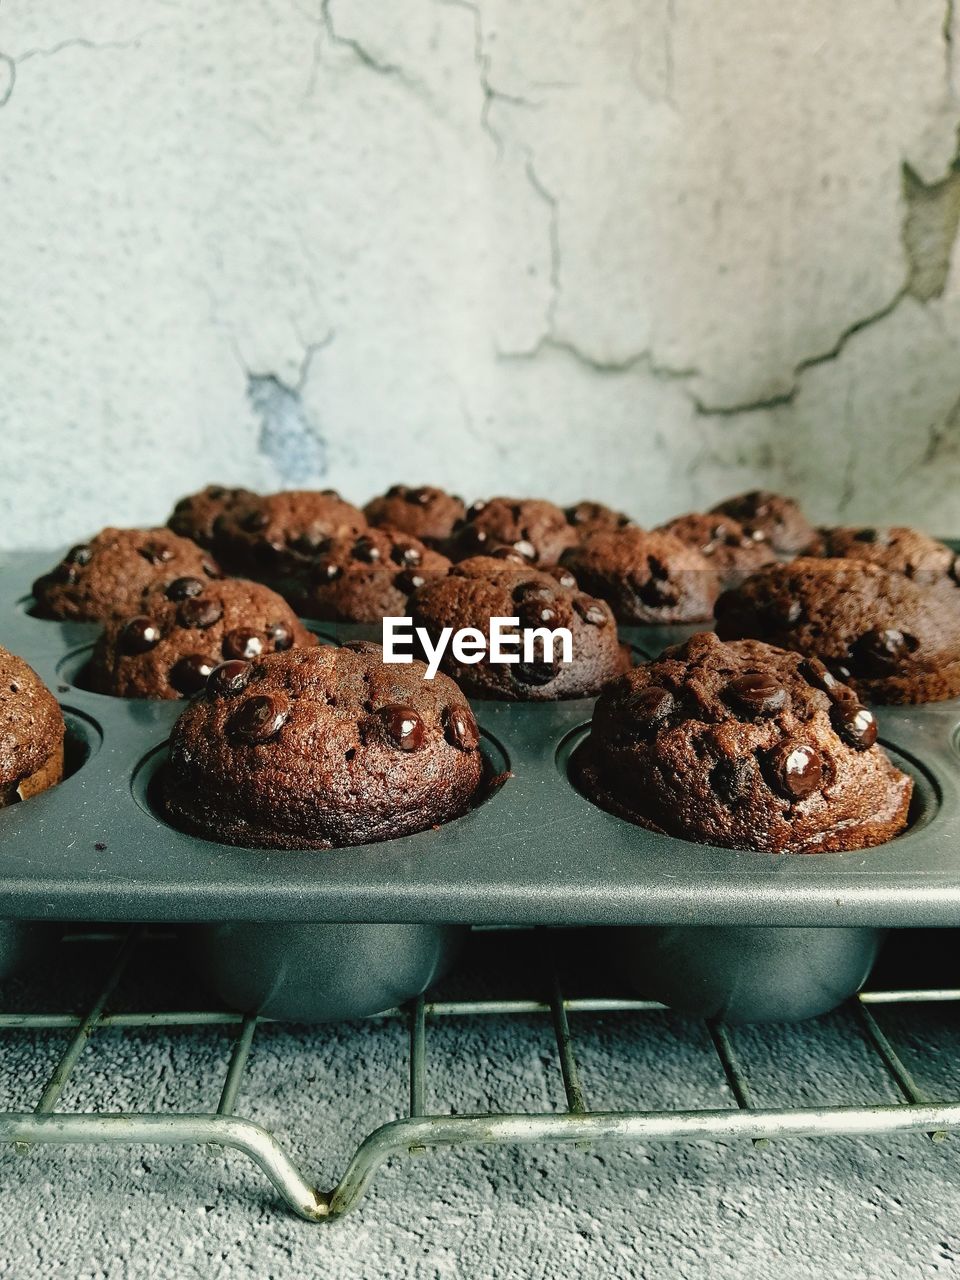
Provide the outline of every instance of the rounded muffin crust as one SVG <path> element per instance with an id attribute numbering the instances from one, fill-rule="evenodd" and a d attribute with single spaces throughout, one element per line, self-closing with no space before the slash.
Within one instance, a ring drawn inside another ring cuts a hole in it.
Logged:
<path id="1" fill-rule="evenodd" d="M 164 528 L 145 530 L 107 527 L 87 542 L 73 547 L 59 564 L 32 584 L 38 616 L 75 621 L 98 621 L 137 612 L 143 593 L 157 582 L 167 583 L 181 576 L 194 576 L 209 580 L 220 576 L 219 568 L 211 556 L 192 541 Z"/>
<path id="2" fill-rule="evenodd" d="M 465 503 L 460 497 L 433 486 L 409 486 L 398 484 L 390 487 L 385 494 L 375 497 L 363 508 L 368 524 L 409 534 L 429 546 L 442 550 L 456 523 L 464 518 L 466 511 Z"/>
<path id="3" fill-rule="evenodd" d="M 88 684 L 95 692 L 127 698 L 170 699 L 189 697 L 205 689 L 207 678 L 214 668 L 225 661 L 316 645 L 317 641 L 282 598 L 264 585 L 241 579 L 207 581 L 194 577 L 185 577 L 146 592 L 138 615 L 108 622 L 95 647 L 89 667 Z"/>
<path id="4" fill-rule="evenodd" d="M 832 680 L 822 665 L 754 640 L 725 643 L 710 633 L 701 633 L 649 664 L 634 669 L 606 688 L 597 702 L 582 768 L 582 786 L 598 803 L 639 824 L 685 840 L 770 853 L 818 853 L 867 848 L 889 840 L 905 828 L 913 785 L 876 744 L 876 725 L 871 713 L 859 704 L 852 690 Z"/>
<path id="5" fill-rule="evenodd" d="M 797 501 L 784 495 L 762 490 L 752 490 L 725 500 L 710 509 L 710 514 L 728 515 L 740 523 L 748 535 L 762 534 L 773 550 L 783 557 L 816 553 L 819 546 L 819 534 L 802 511 Z"/>
<path id="6" fill-rule="evenodd" d="M 385 529 L 369 528 L 360 533 L 330 539 L 315 558 L 302 564 L 296 572 L 278 583 L 279 589 L 302 616 L 316 619 L 374 624 L 386 616 L 406 615 L 409 596 L 420 586 L 446 574 L 450 564 L 448 559 L 411 535 Z"/>
<path id="7" fill-rule="evenodd" d="M 274 585 L 279 575 L 293 571 L 305 560 L 315 556 L 329 539 L 365 529 L 366 520 L 361 511 L 346 501 L 333 489 L 318 491 L 284 491 L 239 502 L 216 518 L 214 525 L 214 547 L 219 559 L 233 572 Z"/>
<path id="8" fill-rule="evenodd" d="M 179 535 L 190 539 L 199 545 L 209 549 L 213 548 L 215 523 L 218 517 L 241 503 L 256 502 L 258 495 L 252 491 L 242 488 L 208 485 L 203 489 L 178 500 L 167 522 L 167 527 Z"/>
<path id="9" fill-rule="evenodd" d="M 33 669 L 22 659 L 0 646 L 0 808 L 27 798 L 61 781 L 63 775 L 65 724 L 59 704 Z"/>
<path id="10" fill-rule="evenodd" d="M 563 551 L 577 542 L 577 533 L 569 524 L 562 509 L 546 500 L 497 497 L 474 503 L 468 510 L 465 518 L 454 530 L 446 550 L 452 560 L 457 561 L 479 555 L 490 555 L 492 551 L 512 549 L 529 562 L 544 566 L 558 563 Z"/>
<path id="11" fill-rule="evenodd" d="M 552 700 L 594 696 L 606 682 L 630 667 L 629 649 L 619 643 L 615 620 L 608 605 L 579 591 L 568 575 L 557 575 L 491 557 L 473 557 L 453 566 L 448 575 L 416 590 L 409 605 L 414 626 L 424 627 L 434 641 L 444 627 L 473 627 L 488 635 L 490 617 L 519 617 L 521 628 L 568 628 L 571 632 L 573 661 L 565 664 L 541 659 L 528 663 L 523 661 L 507 664 L 493 663 L 486 657 L 475 665 L 458 662 L 448 645 L 441 666 L 466 691 L 483 697 L 531 701 Z"/>
<path id="12" fill-rule="evenodd" d="M 716 609 L 717 634 L 726 639 L 752 637 L 820 659 L 837 677 L 852 686 L 863 700 L 881 703 L 918 703 L 942 700 L 960 694 L 960 599 L 863 560 L 806 557 L 762 570 L 719 598 Z"/>
<path id="13" fill-rule="evenodd" d="M 627 624 L 669 624 L 706 621 L 710 618 L 720 588 L 718 575 L 708 560 L 697 550 L 671 534 L 629 526 L 622 529 L 596 532 L 563 555 L 562 563 L 571 570 L 582 589 L 607 601 L 618 621 Z"/>
<path id="14" fill-rule="evenodd" d="M 716 569 L 723 588 L 735 585 L 760 568 L 777 561 L 777 555 L 760 530 L 751 535 L 732 517 L 713 513 L 691 513 L 677 517 L 658 527 L 657 531 L 669 533 L 701 552 Z"/>
<path id="15" fill-rule="evenodd" d="M 462 815 L 477 795 L 485 778 L 479 731 L 466 699 L 446 675 L 426 681 L 424 665 L 386 666 L 379 645 L 357 645 L 294 650 L 254 660 L 246 668 L 213 673 L 207 694 L 190 702 L 173 729 L 163 787 L 167 810 L 174 823 L 202 836 L 236 845 L 284 849 L 339 847 L 392 839 L 418 832 Z"/>
<path id="16" fill-rule="evenodd" d="M 582 540 L 593 533 L 602 530 L 615 530 L 634 523 L 629 516 L 602 503 L 591 501 L 582 501 L 564 509 L 568 523 L 577 531 L 578 539 Z"/>
<path id="17" fill-rule="evenodd" d="M 960 561 L 954 551 L 944 543 L 910 527 L 895 526 L 886 528 L 866 527 L 836 527 L 821 530 L 823 543 L 822 554 L 828 557 L 864 560 L 890 571 L 900 573 L 920 583 L 931 584 L 944 582 L 955 588 L 960 582 Z"/>

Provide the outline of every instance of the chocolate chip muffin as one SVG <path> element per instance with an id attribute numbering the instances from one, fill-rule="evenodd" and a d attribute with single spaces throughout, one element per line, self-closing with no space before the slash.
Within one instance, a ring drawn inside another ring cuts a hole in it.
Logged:
<path id="1" fill-rule="evenodd" d="M 284 574 L 295 570 L 325 547 L 329 539 L 366 528 L 366 520 L 361 511 L 347 502 L 332 488 L 321 491 L 285 491 L 238 502 L 215 518 L 213 541 L 218 559 L 231 571 L 272 585 Z"/>
<path id="2" fill-rule="evenodd" d="M 740 524 L 731 517 L 718 514 L 691 513 L 676 518 L 658 527 L 658 531 L 669 533 L 699 550 L 715 568 L 723 588 L 734 586 L 752 573 L 766 565 L 777 561 L 777 555 L 760 530 L 749 535 Z"/>
<path id="3" fill-rule="evenodd" d="M 332 538 L 314 559 L 303 562 L 296 572 L 278 581 L 278 588 L 302 616 L 318 619 L 359 623 L 377 623 L 384 617 L 406 615 L 409 594 L 431 580 L 445 575 L 450 565 L 449 560 L 411 535 L 385 529 L 369 528 L 363 532 Z"/>
<path id="4" fill-rule="evenodd" d="M 392 839 L 430 828 L 463 814 L 480 790 L 485 776 L 478 727 L 467 702 L 454 683 L 443 675 L 425 681 L 423 664 L 385 665 L 379 645 L 357 645 L 293 650 L 216 668 L 208 680 L 207 693 L 191 701 L 174 727 L 163 788 L 167 810 L 174 823 L 205 837 L 233 844 L 277 849 L 328 848 Z"/>
<path id="5" fill-rule="evenodd" d="M 824 556 L 863 560 L 904 575 L 918 582 L 929 584 L 945 584 L 955 588 L 960 582 L 960 560 L 946 544 L 910 527 L 835 527 L 821 530 Z"/>
<path id="6" fill-rule="evenodd" d="M 488 555 L 496 549 L 513 549 L 529 562 L 544 565 L 557 564 L 564 550 L 577 542 L 577 533 L 569 524 L 563 511 L 551 502 L 535 499 L 518 499 L 499 497 L 474 503 L 467 512 L 465 519 L 456 526 L 447 546 L 447 554 L 455 561 L 478 555 Z"/>
<path id="7" fill-rule="evenodd" d="M 488 637 L 491 617 L 518 617 L 520 628 L 569 629 L 572 639 L 572 662 L 562 663 L 559 645 L 549 659 L 539 642 L 534 660 L 525 660 L 522 650 L 512 649 L 520 660 L 510 663 L 491 662 L 488 656 L 473 664 L 459 662 L 448 645 L 441 665 L 467 692 L 483 697 L 517 700 L 550 700 L 594 696 L 605 683 L 630 666 L 629 652 L 618 640 L 615 620 L 608 605 L 579 591 L 575 585 L 565 585 L 553 574 L 491 557 L 473 557 L 454 566 L 446 577 L 437 579 L 416 591 L 409 602 L 414 627 L 423 627 L 435 642 L 443 628 L 476 628 Z"/>
<path id="8" fill-rule="evenodd" d="M 399 484 L 390 487 L 386 493 L 371 500 L 363 509 L 370 526 L 387 528 L 411 535 L 426 545 L 442 550 L 457 522 L 463 520 L 466 510 L 464 500 L 439 488 L 428 486 L 410 487 Z"/>
<path id="9" fill-rule="evenodd" d="M 115 696 L 155 699 L 190 697 L 205 688 L 207 677 L 220 663 L 247 660 L 259 655 L 317 644 L 316 637 L 306 630 L 285 601 L 264 585 L 241 579 L 210 581 L 195 577 L 184 577 L 146 592 L 138 615 L 109 621 L 95 646 L 84 683 L 94 691 Z"/>
<path id="10" fill-rule="evenodd" d="M 741 524 L 748 535 L 761 534 L 777 554 L 783 557 L 805 554 L 815 554 L 819 548 L 819 536 L 794 499 L 770 491 L 754 490 L 725 500 L 711 508 L 710 513 L 730 516 Z"/>
<path id="11" fill-rule="evenodd" d="M 167 526 L 180 536 L 187 537 L 205 548 L 212 549 L 214 542 L 214 525 L 218 517 L 240 504 L 248 504 L 257 500 L 258 494 L 243 488 L 231 488 L 219 485 L 209 485 L 200 491 L 181 498 L 176 504 L 167 522 Z"/>
<path id="12" fill-rule="evenodd" d="M 851 689 L 827 677 L 822 665 L 752 639 L 726 643 L 709 633 L 700 633 L 646 666 L 635 668 L 607 687 L 598 700 L 582 760 L 581 785 L 600 804 L 639 824 L 685 840 L 772 853 L 817 853 L 869 848 L 892 838 L 906 826 L 913 780 L 896 768 L 878 745 L 876 722 Z"/>
<path id="13" fill-rule="evenodd" d="M 0 646 L 0 808 L 30 797 L 58 783 L 63 778 L 65 725 L 62 713 L 56 700 L 31 667 L 24 661 Z"/>
<path id="14" fill-rule="evenodd" d="M 582 589 L 607 601 L 618 621 L 627 624 L 671 624 L 709 620 L 720 586 L 716 570 L 700 552 L 669 533 L 628 526 L 621 529 L 596 532 L 564 554 L 562 564 L 571 570 Z"/>
<path id="15" fill-rule="evenodd" d="M 34 583 L 35 613 L 43 617 L 76 621 L 100 621 L 113 617 L 138 613 L 143 593 L 157 582 L 168 583 L 179 577 L 190 576 L 206 580 L 219 577 L 219 569 L 212 557 L 190 540 L 179 536 L 168 529 L 120 529 L 107 527 L 87 542 L 73 547 L 60 563 Z"/>
<path id="16" fill-rule="evenodd" d="M 582 501 L 565 509 L 564 513 L 569 524 L 575 529 L 580 540 L 599 530 L 615 529 L 622 528 L 634 522 L 627 515 L 599 502 Z"/>
<path id="17" fill-rule="evenodd" d="M 716 610 L 718 634 L 725 639 L 755 637 L 822 661 L 836 678 L 851 685 L 863 700 L 882 703 L 917 703 L 940 700 L 960 694 L 960 600 L 862 560 L 803 557 L 786 564 L 767 567 L 718 599 Z"/>

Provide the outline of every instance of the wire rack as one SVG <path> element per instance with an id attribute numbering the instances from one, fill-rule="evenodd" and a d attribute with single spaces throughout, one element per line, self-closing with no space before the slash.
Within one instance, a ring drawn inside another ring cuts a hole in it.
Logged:
<path id="1" fill-rule="evenodd" d="M 960 1001 L 960 989 L 865 990 L 851 1003 L 860 1031 L 902 1099 L 901 1103 L 779 1108 L 756 1108 L 750 1082 L 735 1046 L 735 1031 L 714 1021 L 705 1024 L 731 1094 L 732 1106 L 715 1110 L 591 1111 L 578 1063 L 569 1015 L 585 1013 L 639 1017 L 665 1007 L 652 1001 L 606 997 L 566 998 L 555 965 L 550 966 L 546 999 L 417 1000 L 406 1008 L 389 1010 L 377 1017 L 406 1020 L 408 1028 L 408 1114 L 374 1129 L 359 1143 L 337 1185 L 326 1191 L 313 1186 L 271 1131 L 235 1113 L 239 1090 L 261 1019 L 224 1011 L 125 1012 L 111 1009 L 120 981 L 145 932 L 135 928 L 118 940 L 118 949 L 105 981 L 85 1014 L 0 1012 L 0 1033 L 67 1030 L 71 1035 L 32 1112 L 0 1113 L 0 1140 L 23 1152 L 34 1146 L 85 1144 L 196 1146 L 208 1144 L 241 1152 L 260 1168 L 290 1209 L 311 1222 L 333 1221 L 357 1204 L 381 1166 L 389 1160 L 440 1148 L 569 1144 L 580 1146 L 643 1144 L 652 1140 L 741 1139 L 761 1144 L 779 1138 L 919 1132 L 939 1141 L 960 1125 L 960 1101 L 937 1101 L 926 1097 L 873 1013 L 878 1006 Z M 57 1109 L 66 1083 L 79 1059 L 101 1028 L 169 1029 L 215 1026 L 236 1032 L 215 1112 L 184 1114 L 157 1112 L 64 1112 Z M 476 1019 L 491 1015 L 540 1015 L 551 1020 L 566 1109 L 544 1113 L 426 1114 L 429 1027 L 441 1019 Z M 71 942 L 105 941 L 103 934 L 74 935 Z"/>

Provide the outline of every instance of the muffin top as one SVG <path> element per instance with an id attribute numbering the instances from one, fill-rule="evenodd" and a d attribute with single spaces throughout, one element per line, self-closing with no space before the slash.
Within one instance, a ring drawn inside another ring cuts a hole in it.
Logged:
<path id="1" fill-rule="evenodd" d="M 258 495 L 248 489 L 209 484 L 203 489 L 178 500 L 167 522 L 167 526 L 180 536 L 189 538 L 203 547 L 212 548 L 214 541 L 214 527 L 217 517 L 239 504 L 256 501 Z"/>
<path id="2" fill-rule="evenodd" d="M 454 561 L 478 555 L 489 555 L 493 550 L 511 548 L 531 563 L 550 565 L 558 562 L 563 551 L 577 541 L 576 531 L 569 525 L 563 511 L 551 502 L 537 499 L 518 499 L 498 497 L 474 503 L 468 510 L 465 518 L 454 530 L 446 551 Z"/>
<path id="3" fill-rule="evenodd" d="M 157 582 L 168 583 L 179 577 L 188 576 L 211 579 L 219 576 L 219 568 L 210 556 L 195 543 L 166 529 L 120 529 L 107 527 L 87 542 L 73 547 L 60 564 L 34 582 L 35 611 L 43 617 L 80 621 L 97 621 L 138 612 L 143 593 Z"/>
<path id="4" fill-rule="evenodd" d="M 0 646 L 0 805 L 7 805 L 41 788 L 31 785 L 35 775 L 50 772 L 44 786 L 59 781 L 62 771 L 65 724 L 59 704 L 33 669 L 24 661 Z"/>
<path id="5" fill-rule="evenodd" d="M 442 674 L 426 681 L 424 664 L 385 665 L 379 645 L 365 644 L 292 650 L 216 669 L 208 681 L 207 693 L 190 702 L 174 727 L 163 789 L 171 820 L 199 834 L 233 844 L 275 848 L 326 848 L 385 840 L 417 832 L 461 815 L 477 794 L 485 776 L 479 731 L 468 703 L 454 683 Z"/>
<path id="6" fill-rule="evenodd" d="M 464 518 L 466 509 L 462 499 L 434 486 L 409 487 L 400 483 L 390 487 L 385 494 L 373 498 L 364 508 L 364 515 L 371 526 L 382 527 L 409 534 L 428 545 L 440 548 L 450 536 L 456 523 Z"/>
<path id="7" fill-rule="evenodd" d="M 414 590 L 447 571 L 450 560 L 411 535 L 385 529 L 369 528 L 359 533 L 351 533 L 330 539 L 315 557 L 300 564 L 296 572 L 278 582 L 278 587 L 299 613 L 310 618 L 361 623 L 376 623 L 386 616 L 406 615 L 408 597 Z"/>
<path id="8" fill-rule="evenodd" d="M 564 509 L 568 523 L 577 531 L 578 538 L 582 539 L 592 533 L 602 529 L 617 529 L 633 523 L 629 516 L 602 503 L 591 501 L 582 501 Z"/>
<path id="9" fill-rule="evenodd" d="M 716 568 L 722 588 L 735 585 L 756 570 L 777 560 L 776 554 L 760 530 L 750 534 L 732 517 L 714 513 L 692 513 L 677 517 L 658 527 L 659 531 L 670 533 L 685 543 L 698 549 Z"/>
<path id="10" fill-rule="evenodd" d="M 366 520 L 361 511 L 347 502 L 333 489 L 318 491 L 284 491 L 239 502 L 220 514 L 214 521 L 214 547 L 223 564 L 232 570 L 272 584 L 276 575 L 294 568 L 305 559 L 316 555 L 330 538 L 358 531 L 366 527 Z"/>
<path id="11" fill-rule="evenodd" d="M 147 591 L 137 615 L 109 621 L 94 648 L 87 681 L 96 692 L 122 697 L 169 699 L 192 696 L 204 688 L 209 675 L 219 664 L 318 643 L 282 598 L 263 585 L 240 579 L 207 580 L 196 577 L 183 577 Z"/>
<path id="12" fill-rule="evenodd" d="M 960 694 L 960 599 L 863 560 L 802 557 L 789 563 L 767 567 L 718 599 L 716 610 L 718 635 L 728 639 L 753 636 L 821 660 L 837 678 L 849 683 L 863 700 L 884 703 L 917 703 L 944 699 Z"/>
<path id="13" fill-rule="evenodd" d="M 956 554 L 944 543 L 910 527 L 835 527 L 821 530 L 823 542 L 823 554 L 829 557 L 864 560 L 923 583 L 945 582 L 954 587 L 960 582 L 960 563 Z"/>
<path id="14" fill-rule="evenodd" d="M 762 490 L 753 490 L 726 500 L 709 509 L 711 514 L 730 515 L 741 524 L 748 535 L 762 534 L 774 551 L 783 556 L 815 553 L 819 540 L 817 532 L 808 520 L 795 500 L 780 494 Z"/>
<path id="15" fill-rule="evenodd" d="M 598 700 L 584 754 L 582 785 L 599 802 L 638 823 L 686 840 L 767 852 L 812 853 L 867 848 L 892 838 L 905 827 L 913 780 L 895 768 L 877 742 L 876 722 L 851 689 L 827 678 L 823 665 L 752 639 L 726 643 L 709 633 L 701 633 L 647 665 L 635 668 L 607 687 Z"/>
<path id="16" fill-rule="evenodd" d="M 491 662 L 487 655 L 477 664 L 459 663 L 448 645 L 441 665 L 464 689 L 479 696 L 514 700 L 548 700 L 594 696 L 605 683 L 630 666 L 629 652 L 618 640 L 615 620 L 608 604 L 580 592 L 569 575 L 557 575 L 503 559 L 475 556 L 454 565 L 449 574 L 418 589 L 409 603 L 414 626 L 421 626 L 435 641 L 444 627 L 474 627 L 488 636 L 491 617 L 519 617 L 519 628 L 569 628 L 572 638 L 572 662 L 562 663 L 559 645 L 548 661 L 541 642 L 537 643 L 533 660 L 525 661 L 522 650 L 512 649 L 520 660 L 509 664 Z"/>
<path id="17" fill-rule="evenodd" d="M 708 559 L 699 551 L 670 533 L 644 530 L 636 526 L 628 526 L 620 529 L 596 532 L 564 554 L 562 563 L 570 569 L 583 590 L 607 600 L 619 622 L 629 624 L 668 624 L 704 621 L 710 618 L 719 589 L 718 575 Z"/>

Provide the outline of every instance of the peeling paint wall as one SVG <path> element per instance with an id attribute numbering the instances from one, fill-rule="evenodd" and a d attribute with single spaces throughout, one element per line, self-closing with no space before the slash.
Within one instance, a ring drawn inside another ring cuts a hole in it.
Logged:
<path id="1" fill-rule="evenodd" d="M 498 490 L 608 499 L 650 523 L 758 481 L 799 493 L 820 520 L 888 517 L 960 534 L 960 127 L 959 21 L 949 0 L 813 0 L 796 7 L 741 0 L 714 7 L 683 0 L 341 0 L 44 0 L 7 0 L 0 9 L 0 546 L 61 542 L 103 523 L 160 520 L 178 494 L 213 479 L 265 486 L 335 483 L 356 500 L 394 480 L 443 482 L 472 495 Z"/>

